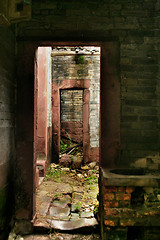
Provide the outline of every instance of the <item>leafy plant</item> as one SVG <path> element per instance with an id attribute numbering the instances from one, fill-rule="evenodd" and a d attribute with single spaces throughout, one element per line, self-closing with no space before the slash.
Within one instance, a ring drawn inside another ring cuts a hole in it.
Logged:
<path id="1" fill-rule="evenodd" d="M 98 182 L 98 180 L 96 176 L 94 175 L 92 175 L 88 177 L 87 176 L 86 180 L 89 184 L 93 184 Z"/>
<path id="2" fill-rule="evenodd" d="M 67 134 L 69 141 L 69 147 L 73 147 L 73 143 L 71 138 L 68 132 L 65 133 Z"/>
<path id="3" fill-rule="evenodd" d="M 59 182 L 62 180 L 60 178 L 62 173 L 64 172 L 59 168 L 60 169 L 55 169 L 51 167 L 53 166 L 50 166 L 48 170 L 46 175 L 45 176 L 45 180 L 44 178 L 45 181 L 50 180 L 56 180 L 54 181 Z"/>
<path id="4" fill-rule="evenodd" d="M 63 152 L 67 149 L 68 145 L 69 144 L 64 143 L 61 139 L 60 141 L 60 151 Z"/>

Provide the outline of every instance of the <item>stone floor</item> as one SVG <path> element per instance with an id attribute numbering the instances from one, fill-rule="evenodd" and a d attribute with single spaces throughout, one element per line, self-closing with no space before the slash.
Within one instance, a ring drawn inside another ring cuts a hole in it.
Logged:
<path id="1" fill-rule="evenodd" d="M 98 190 L 98 167 L 95 163 L 91 163 L 82 167 L 76 170 L 75 169 L 65 168 L 55 164 L 51 164 L 50 168 L 45 177 L 44 180 L 37 189 L 36 202 L 37 202 L 36 207 L 36 219 L 34 223 L 35 230 L 39 230 L 41 228 L 49 229 L 70 231 L 71 230 L 87 228 L 93 228 L 93 230 L 98 226 L 98 222 L 95 217 L 98 210 L 98 202 L 97 198 Z M 91 238 L 84 238 L 87 239 L 93 239 Z M 64 239 L 70 239 L 69 237 Z"/>
<path id="2" fill-rule="evenodd" d="M 91 234 L 87 235 L 83 234 L 73 234 L 57 233 L 53 233 L 55 234 L 43 235 L 32 235 L 23 237 L 24 240 L 100 240 L 100 236 L 97 234 Z M 21 240 L 23 239 L 18 239 Z"/>

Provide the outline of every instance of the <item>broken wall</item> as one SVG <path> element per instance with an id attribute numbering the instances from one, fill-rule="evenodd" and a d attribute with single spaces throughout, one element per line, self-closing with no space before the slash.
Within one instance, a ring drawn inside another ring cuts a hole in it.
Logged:
<path id="1" fill-rule="evenodd" d="M 10 217 L 13 213 L 12 205 L 14 201 L 13 191 L 14 187 L 14 181 L 13 183 L 14 175 L 14 168 L 13 166 L 15 162 L 15 107 L 16 101 L 15 97 L 16 93 L 15 63 L 15 42 L 14 29 L 0 26 L 0 238 L 4 239 L 3 230 L 7 229 L 10 219 Z"/>
<path id="2" fill-rule="evenodd" d="M 65 138 L 74 142 L 79 143 L 83 142 L 83 90 L 75 90 L 71 89 L 73 90 L 61 90 L 60 93 L 60 101 L 61 99 L 60 108 L 61 108 L 60 113 L 60 124 L 61 130 L 60 128 L 61 133 L 61 137 L 62 141 L 66 139 Z"/>
<path id="3" fill-rule="evenodd" d="M 34 77 L 33 70 L 33 60 L 34 52 L 38 44 L 49 45 L 53 43 L 65 45 L 67 41 L 72 41 L 74 46 L 76 41 L 81 43 L 96 41 L 101 42 L 103 51 L 101 62 L 101 67 L 108 65 L 101 75 L 102 82 L 101 83 L 101 109 L 104 113 L 101 117 L 101 149 L 101 165 L 105 167 L 130 167 L 139 159 L 143 161 L 148 155 L 150 159 L 155 155 L 157 157 L 159 150 L 159 106 L 160 96 L 159 92 L 160 88 L 159 83 L 159 38 L 160 34 L 159 29 L 159 15 L 160 9 L 159 2 L 155 0 L 115 1 L 100 2 L 96 1 L 72 1 L 42 1 L 34 0 L 32 7 L 32 20 L 27 22 L 22 22 L 17 25 L 18 56 L 19 62 L 18 88 L 19 86 L 18 98 L 19 116 L 21 116 L 21 121 L 19 121 L 17 130 L 18 134 L 19 146 L 21 153 L 19 153 L 18 160 L 21 164 L 22 179 L 25 184 L 20 183 L 23 187 L 20 192 L 28 195 L 21 201 L 19 201 L 18 209 L 21 209 L 21 217 L 28 219 L 32 218 L 33 176 L 32 168 L 33 144 L 33 81 Z M 121 144 L 119 139 L 112 141 L 112 131 L 110 135 L 110 143 L 104 134 L 114 128 L 112 127 L 117 120 L 111 115 L 115 108 L 119 111 L 121 119 L 116 126 L 117 135 L 121 135 Z M 121 85 L 121 94 L 119 97 L 119 92 L 116 84 Z M 121 106 L 120 111 L 117 99 Z M 104 75 L 108 77 L 104 81 Z M 107 154 L 110 148 L 111 154 Z M 114 100 L 109 103 L 109 99 Z M 23 120 L 27 118 L 27 123 Z M 20 68 L 24 70 L 20 72 Z M 21 83 L 23 78 L 23 86 Z"/>
<path id="4" fill-rule="evenodd" d="M 158 18 L 159 6 L 158 1 L 149 0 L 147 1 L 129 1 L 125 2 L 121 0 L 100 3 L 96 1 L 89 2 L 89 1 L 84 2 L 78 1 L 74 2 L 66 1 L 61 2 L 57 1 L 52 2 L 48 0 L 45 2 L 34 1 L 32 7 L 33 10 L 32 21 L 18 24 L 18 36 L 20 40 L 29 39 L 38 39 L 58 41 L 76 40 L 79 41 L 97 41 L 95 40 L 116 42 L 119 48 L 119 53 L 115 61 L 117 64 L 117 69 L 119 76 L 121 87 L 121 95 L 120 99 L 121 105 L 121 145 L 118 141 L 111 144 L 115 157 L 114 163 L 110 161 L 110 157 L 102 159 L 103 165 L 108 167 L 111 165 L 122 166 L 129 166 L 137 160 L 145 157 L 149 155 L 157 155 L 159 148 L 159 133 L 158 129 L 159 121 L 158 107 L 159 103 L 159 91 L 158 76 L 159 72 L 158 61 L 158 41 L 159 35 Z"/>
<path id="5" fill-rule="evenodd" d="M 62 136 L 70 138 L 71 137 L 74 141 L 83 142 L 84 148 L 86 148 L 86 152 L 84 155 L 84 161 L 87 162 L 95 161 L 99 161 L 99 115 L 100 93 L 100 47 L 71 47 L 59 47 L 52 50 L 52 68 L 53 88 L 53 92 L 60 91 L 60 93 L 56 96 L 61 99 L 60 115 L 61 115 L 61 121 L 53 124 L 61 124 L 61 132 Z M 53 122 L 57 112 L 56 107 L 53 111 Z M 86 138 L 88 139 L 83 139 L 83 132 L 85 135 L 85 124 L 87 129 Z M 57 104 L 57 100 L 55 98 L 53 93 L 53 105 Z M 88 90 L 88 96 L 86 99 L 84 89 Z M 85 112 L 84 107 L 87 103 L 88 108 Z M 54 134 L 58 134 L 55 129 Z M 73 91 L 78 91 L 75 93 L 73 95 Z M 88 87 L 84 86 L 88 84 Z M 69 85 L 67 87 L 68 81 Z M 56 141 L 59 143 L 59 140 Z"/>

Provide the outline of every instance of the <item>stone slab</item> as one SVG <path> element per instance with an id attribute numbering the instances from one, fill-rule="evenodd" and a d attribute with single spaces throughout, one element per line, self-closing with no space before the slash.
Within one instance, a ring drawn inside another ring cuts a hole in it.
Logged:
<path id="1" fill-rule="evenodd" d="M 60 218 L 68 217 L 70 213 L 70 208 L 68 207 L 63 207 L 65 208 L 60 207 L 56 206 L 58 207 L 52 206 L 49 210 L 49 214 L 51 217 L 55 217 Z"/>
<path id="2" fill-rule="evenodd" d="M 82 218 L 77 220 L 71 221 L 67 221 L 51 220 L 49 219 L 46 221 L 50 223 L 52 228 L 59 230 L 72 230 L 86 227 L 90 227 L 97 226 L 98 224 L 97 220 L 94 218 L 89 219 L 85 218 Z"/>

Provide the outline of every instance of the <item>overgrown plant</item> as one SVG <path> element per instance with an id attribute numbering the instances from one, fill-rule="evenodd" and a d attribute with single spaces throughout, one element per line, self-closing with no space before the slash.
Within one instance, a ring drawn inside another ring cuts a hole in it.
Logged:
<path id="1" fill-rule="evenodd" d="M 63 152 L 68 148 L 68 144 L 64 143 L 63 140 L 60 140 L 60 151 Z"/>
<path id="2" fill-rule="evenodd" d="M 90 185 L 98 182 L 97 176 L 93 175 L 92 175 L 88 177 L 87 176 L 86 181 L 89 183 L 87 184 L 91 184 Z"/>

